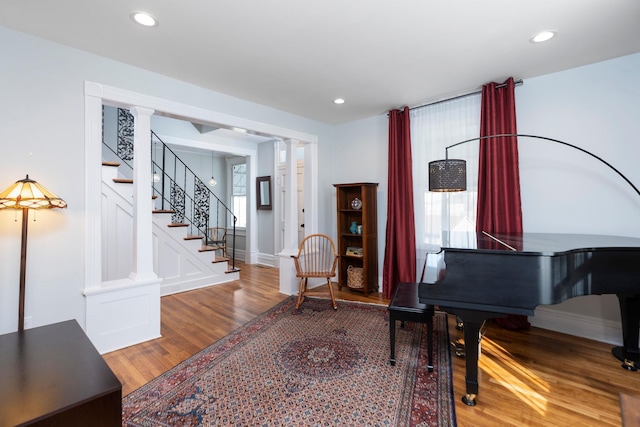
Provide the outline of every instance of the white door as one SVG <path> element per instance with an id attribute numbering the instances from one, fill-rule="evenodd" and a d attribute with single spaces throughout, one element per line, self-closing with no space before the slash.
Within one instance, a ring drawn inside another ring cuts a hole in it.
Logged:
<path id="1" fill-rule="evenodd" d="M 298 162 L 297 175 L 297 201 L 298 223 L 298 244 L 302 241 L 305 235 L 304 230 L 304 162 Z"/>
<path id="2" fill-rule="evenodd" d="M 286 174 L 284 166 L 278 168 L 277 191 L 279 192 L 278 221 L 278 231 L 276 253 L 282 252 L 283 247 L 285 222 L 284 221 L 284 204 L 286 193 L 284 185 Z M 298 161 L 297 168 L 297 189 L 298 193 L 297 198 L 298 228 L 298 243 L 304 238 L 304 161 Z"/>

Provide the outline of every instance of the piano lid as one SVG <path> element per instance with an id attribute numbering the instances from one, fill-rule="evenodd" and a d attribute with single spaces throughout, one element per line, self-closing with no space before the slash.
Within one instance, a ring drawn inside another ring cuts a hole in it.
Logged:
<path id="1" fill-rule="evenodd" d="M 466 250 L 496 252 L 520 252 L 551 256 L 555 254 L 576 250 L 605 250 L 625 248 L 634 248 L 640 251 L 640 238 L 605 235 L 573 234 L 539 233 L 505 234 L 496 234 L 468 232 L 443 232 L 442 249 L 446 250 Z"/>

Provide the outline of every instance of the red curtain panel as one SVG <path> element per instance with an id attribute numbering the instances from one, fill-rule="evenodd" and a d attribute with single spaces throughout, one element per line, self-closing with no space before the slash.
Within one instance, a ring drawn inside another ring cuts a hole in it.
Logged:
<path id="1" fill-rule="evenodd" d="M 522 233 L 522 220 L 519 173 L 517 137 L 501 137 L 480 140 L 477 218 L 476 231 L 492 233 Z M 503 84 L 491 83 L 484 85 L 482 91 L 481 124 L 480 136 L 484 137 L 489 135 L 517 133 L 516 120 L 514 81 L 512 77 Z"/>
<path id="2" fill-rule="evenodd" d="M 478 187 L 478 197 L 476 231 L 491 233 L 523 233 L 522 219 L 517 137 L 500 137 L 480 140 Z M 513 78 L 509 78 L 504 84 L 490 83 L 482 87 L 481 124 L 480 136 L 517 133 L 515 99 L 515 84 Z M 511 315 L 505 318 L 496 319 L 497 323 L 508 329 L 526 329 L 530 327 L 527 317 Z"/>
<path id="3" fill-rule="evenodd" d="M 389 113 L 388 177 L 388 196 L 385 253 L 383 268 L 383 292 L 385 297 L 391 299 L 396 287 L 399 282 L 414 282 L 416 278 L 416 257 L 412 166 L 409 107 L 405 107 L 402 111 L 392 109 Z"/>

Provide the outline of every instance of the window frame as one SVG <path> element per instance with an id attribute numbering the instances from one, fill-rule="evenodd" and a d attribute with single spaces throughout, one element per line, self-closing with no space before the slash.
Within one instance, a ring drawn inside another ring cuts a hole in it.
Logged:
<path id="1" fill-rule="evenodd" d="M 243 226 L 236 222 L 236 230 L 246 230 L 248 218 L 248 201 L 247 197 L 248 187 L 247 175 L 248 177 L 247 160 L 245 157 L 238 157 L 227 160 L 228 191 L 229 197 L 229 206 L 232 211 L 230 215 L 235 215 L 239 220 L 241 216 L 237 214 L 235 202 L 236 197 L 244 197 L 244 216 L 245 222 Z M 234 195 L 234 167 L 245 164 L 245 196 L 238 196 Z M 230 224 L 233 224 L 233 216 L 230 216 Z"/>

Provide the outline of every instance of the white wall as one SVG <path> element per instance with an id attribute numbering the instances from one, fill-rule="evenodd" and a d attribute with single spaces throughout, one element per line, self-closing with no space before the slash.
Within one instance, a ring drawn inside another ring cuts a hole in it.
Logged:
<path id="1" fill-rule="evenodd" d="M 0 170 L 0 187 L 4 188 L 28 174 L 68 202 L 68 209 L 37 212 L 37 222 L 29 222 L 27 273 L 26 316 L 31 318 L 33 327 L 76 318 L 81 325 L 85 325 L 85 303 L 82 293 L 85 285 L 84 258 L 85 245 L 84 148 L 84 81 L 91 81 L 152 96 L 302 132 L 318 136 L 320 151 L 328 149 L 333 129 L 328 125 L 207 90 L 150 72 L 0 27 L 0 140 L 3 166 Z M 4 209 L 0 213 L 0 334 L 17 330 L 18 294 L 20 255 L 20 217 L 14 222 L 14 213 Z"/>
<path id="2" fill-rule="evenodd" d="M 259 257 L 265 257 L 272 260 L 270 262 L 264 262 L 270 265 L 274 265 L 275 261 L 275 235 L 276 231 L 275 226 L 274 214 L 276 207 L 274 200 L 276 189 L 274 164 L 275 166 L 275 157 L 274 141 L 262 143 L 258 146 L 258 156 L 257 177 L 267 176 L 271 176 L 271 200 L 272 210 L 257 210 L 258 233 L 258 247 Z"/>
<path id="3" fill-rule="evenodd" d="M 331 191 L 325 195 L 326 199 L 319 204 L 331 205 L 331 237 L 336 239 L 337 210 L 334 184 L 365 182 L 378 183 L 377 196 L 378 240 L 378 272 L 380 287 L 381 282 L 384 253 L 387 209 L 388 153 L 388 119 L 386 114 L 377 116 L 337 126 L 334 141 L 336 147 L 328 159 L 319 158 L 321 172 L 325 165 L 332 165 Z"/>
<path id="4" fill-rule="evenodd" d="M 529 80 L 516 89 L 518 132 L 553 138 L 575 145 L 600 157 L 620 171 L 636 186 L 640 186 L 640 169 L 638 165 L 640 152 L 640 53 Z M 640 196 L 619 176 L 604 164 L 577 150 L 550 142 L 530 139 L 520 139 L 520 156 L 523 221 L 524 231 L 600 234 L 640 237 Z M 619 322 L 618 300 L 613 296 L 591 296 L 573 299 L 557 306 L 544 308 L 600 318 Z"/>

